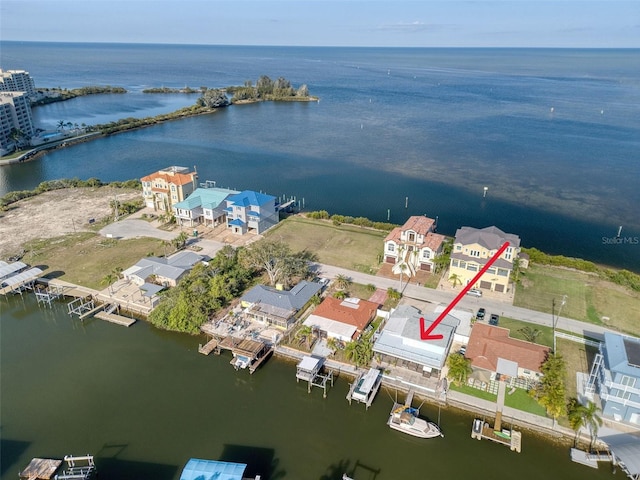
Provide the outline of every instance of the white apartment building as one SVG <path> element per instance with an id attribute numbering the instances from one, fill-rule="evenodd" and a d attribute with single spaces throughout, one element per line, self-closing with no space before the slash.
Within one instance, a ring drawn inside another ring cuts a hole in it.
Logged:
<path id="1" fill-rule="evenodd" d="M 15 139 L 11 136 L 14 129 L 23 133 L 22 139 L 27 142 L 35 134 L 30 103 L 27 93 L 18 91 L 8 92 L 0 91 L 0 155 L 4 155 L 12 151 L 15 147 Z"/>
<path id="2" fill-rule="evenodd" d="M 0 69 L 0 91 L 5 92 L 25 92 L 29 97 L 33 97 L 36 95 L 35 82 L 30 76 L 29 72 L 22 70 L 4 70 Z"/>

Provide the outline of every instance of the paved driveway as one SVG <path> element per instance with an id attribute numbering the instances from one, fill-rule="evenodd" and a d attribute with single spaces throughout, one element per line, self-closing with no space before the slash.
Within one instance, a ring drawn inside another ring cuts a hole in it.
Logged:
<path id="1" fill-rule="evenodd" d="M 148 221 L 132 219 L 127 219 L 115 222 L 108 225 L 98 232 L 105 237 L 110 235 L 115 238 L 120 238 L 125 239 L 141 237 L 149 237 L 164 240 L 171 240 L 177 237 L 180 232 L 169 232 L 155 228 Z"/>

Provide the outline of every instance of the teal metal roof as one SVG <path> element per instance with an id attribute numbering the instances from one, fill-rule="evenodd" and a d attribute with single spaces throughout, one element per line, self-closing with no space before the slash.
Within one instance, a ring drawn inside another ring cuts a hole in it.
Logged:
<path id="1" fill-rule="evenodd" d="M 173 205 L 176 208 L 190 210 L 199 206 L 210 209 L 216 209 L 228 196 L 237 194 L 238 191 L 221 188 L 198 188 L 190 194 L 188 198 Z"/>
<path id="2" fill-rule="evenodd" d="M 198 459 L 190 459 L 181 473 L 180 480 L 242 480 L 244 472 L 247 466 L 246 464 Z"/>

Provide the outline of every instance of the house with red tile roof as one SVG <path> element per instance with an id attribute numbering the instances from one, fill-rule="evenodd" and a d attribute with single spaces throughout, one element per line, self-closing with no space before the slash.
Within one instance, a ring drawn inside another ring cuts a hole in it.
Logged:
<path id="1" fill-rule="evenodd" d="M 520 378 L 536 381 L 541 375 L 540 369 L 550 351 L 548 347 L 516 339 L 510 337 L 508 329 L 475 322 L 472 328 L 468 344 L 466 350 L 465 357 L 471 359 L 471 366 L 507 377 Z"/>
<path id="2" fill-rule="evenodd" d="M 184 201 L 197 187 L 197 181 L 198 177 L 197 172 L 190 172 L 187 167 L 171 166 L 141 178 L 143 190 L 143 196 L 146 206 L 158 211 L 162 211 L 171 212 L 174 204 Z"/>
<path id="3" fill-rule="evenodd" d="M 434 258 L 442 252 L 445 236 L 435 233 L 436 220 L 423 216 L 411 216 L 402 227 L 394 228 L 385 239 L 384 250 L 384 262 L 396 265 L 405 265 L 409 270 L 409 274 L 414 275 L 416 270 L 433 271 L 435 267 Z"/>
<path id="4" fill-rule="evenodd" d="M 330 338 L 335 338 L 345 342 L 356 340 L 371 321 L 375 319 L 377 314 L 378 304 L 357 298 L 348 298 L 343 300 L 332 297 L 327 297 L 323 301 L 305 321 L 303 324 L 319 330 L 321 335 Z"/>

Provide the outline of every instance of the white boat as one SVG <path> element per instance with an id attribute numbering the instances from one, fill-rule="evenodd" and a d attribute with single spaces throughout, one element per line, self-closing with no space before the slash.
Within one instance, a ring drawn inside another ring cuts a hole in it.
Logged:
<path id="1" fill-rule="evenodd" d="M 395 403 L 389 417 L 388 424 L 391 428 L 420 438 L 425 438 L 444 437 L 438 425 L 432 422 L 423 419 L 419 417 L 419 410 L 406 405 Z"/>

